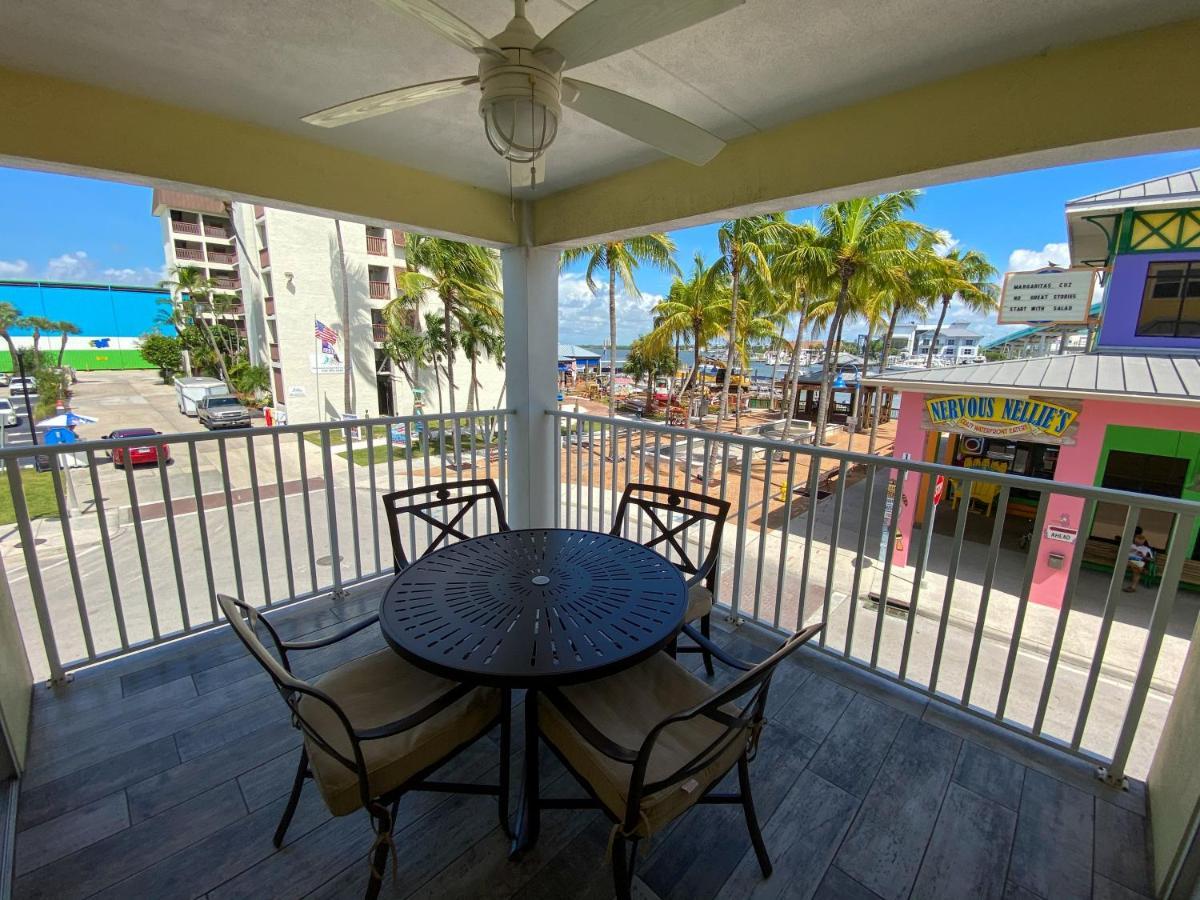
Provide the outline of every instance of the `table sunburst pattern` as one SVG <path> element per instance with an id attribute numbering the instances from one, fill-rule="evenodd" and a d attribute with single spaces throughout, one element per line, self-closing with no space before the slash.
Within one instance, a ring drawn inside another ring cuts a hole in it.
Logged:
<path id="1" fill-rule="evenodd" d="M 664 645 L 679 627 L 686 607 L 686 588 L 678 569 L 658 553 L 625 539 L 594 532 L 551 529 L 534 529 L 497 533 L 457 544 L 421 559 L 400 574 L 385 595 L 379 620 L 390 643 L 402 654 L 429 667 L 495 682 L 535 682 L 545 677 L 559 683 L 578 677 L 594 677 L 596 671 Z"/>

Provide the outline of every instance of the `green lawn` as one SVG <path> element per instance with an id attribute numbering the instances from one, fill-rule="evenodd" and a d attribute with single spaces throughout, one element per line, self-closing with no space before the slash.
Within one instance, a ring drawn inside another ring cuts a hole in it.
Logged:
<path id="1" fill-rule="evenodd" d="M 386 463 L 388 459 L 388 434 L 386 426 L 373 426 L 373 448 L 366 447 L 366 438 L 356 441 L 352 456 L 355 465 L 366 466 Z M 429 448 L 430 462 L 438 462 L 443 444 L 435 430 Z M 397 463 L 408 459 L 409 450 L 395 442 L 392 446 L 392 457 Z M 345 446 L 345 431 L 331 431 L 328 436 L 331 447 Z M 450 425 L 445 432 L 444 446 L 448 460 L 453 453 L 454 443 Z M 424 450 L 420 440 L 415 440 L 411 452 L 412 460 L 424 460 Z M 320 432 L 307 432 L 304 436 L 305 440 L 318 447 L 323 443 Z M 463 429 L 462 434 L 462 444 L 464 455 L 472 450 L 469 429 Z M 474 448 L 477 452 L 485 449 L 485 441 L 477 435 Z M 340 459 L 346 459 L 351 450 L 334 451 Z M 497 445 L 497 438 L 493 436 L 491 447 Z"/>
<path id="2" fill-rule="evenodd" d="M 21 475 L 25 500 L 31 519 L 58 515 L 58 510 L 51 473 L 47 472 L 38 472 L 29 468 L 22 468 Z M 13 524 L 16 520 L 9 487 L 8 475 L 4 474 L 0 479 L 0 524 Z"/>

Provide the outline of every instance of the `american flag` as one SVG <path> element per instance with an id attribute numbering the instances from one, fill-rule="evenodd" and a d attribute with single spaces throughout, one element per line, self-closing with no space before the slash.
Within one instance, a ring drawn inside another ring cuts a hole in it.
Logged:
<path id="1" fill-rule="evenodd" d="M 337 343 L 337 334 L 332 328 L 318 320 L 314 320 L 315 328 L 315 337 L 319 338 L 324 344 L 333 345 Z"/>

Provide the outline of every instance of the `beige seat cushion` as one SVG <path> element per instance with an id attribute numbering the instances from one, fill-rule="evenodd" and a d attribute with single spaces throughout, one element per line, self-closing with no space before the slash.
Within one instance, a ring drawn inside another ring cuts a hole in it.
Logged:
<path id="1" fill-rule="evenodd" d="M 645 662 L 608 678 L 560 689 L 572 705 L 607 738 L 636 753 L 648 733 L 665 718 L 698 705 L 711 697 L 713 690 L 665 654 L 659 652 Z M 582 738 L 545 696 L 538 698 L 541 732 L 591 788 L 611 814 L 620 821 L 624 821 L 633 766 L 607 757 Z M 744 730 L 733 735 L 706 767 L 681 783 L 642 797 L 640 808 L 642 816 L 635 833 L 648 838 L 699 800 L 706 790 L 734 766 L 746 746 L 748 734 Z M 666 727 L 657 738 L 646 773 L 647 785 L 670 776 L 699 755 L 725 732 L 725 727 L 703 716 Z"/>
<path id="2" fill-rule="evenodd" d="M 691 587 L 688 592 L 688 606 L 684 621 L 688 623 L 696 621 L 711 612 L 713 605 L 713 594 L 702 582 Z"/>
<path id="3" fill-rule="evenodd" d="M 502 705 L 498 688 L 477 688 L 451 706 L 412 729 L 387 738 L 361 742 L 372 797 L 385 794 L 484 732 L 499 714 Z M 320 677 L 313 685 L 337 702 L 356 730 L 382 726 L 412 714 L 456 686 L 453 681 L 434 676 L 406 662 L 389 648 L 347 663 Z M 346 815 L 362 806 L 357 775 L 306 736 L 306 743 L 315 780 L 328 807 L 335 816 Z M 337 751 L 353 761 L 351 742 L 335 713 L 325 703 L 306 695 L 298 704 L 302 716 Z"/>

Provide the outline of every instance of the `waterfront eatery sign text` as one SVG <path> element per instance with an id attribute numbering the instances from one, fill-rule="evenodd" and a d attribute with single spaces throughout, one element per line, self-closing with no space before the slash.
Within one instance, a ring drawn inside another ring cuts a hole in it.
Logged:
<path id="1" fill-rule="evenodd" d="M 931 398 L 926 401 L 927 428 L 993 438 L 1004 438 L 1057 444 L 1073 442 L 1073 427 L 1078 416 L 1078 409 L 1045 400 L 996 396 L 961 395 Z"/>
<path id="2" fill-rule="evenodd" d="M 1006 274 L 1002 290 L 998 324 L 1030 324 L 1034 323 L 1085 324 L 1088 320 L 1096 279 L 1095 270 L 1088 268 L 1074 269 L 1053 269 L 1031 272 L 1011 272 Z"/>

